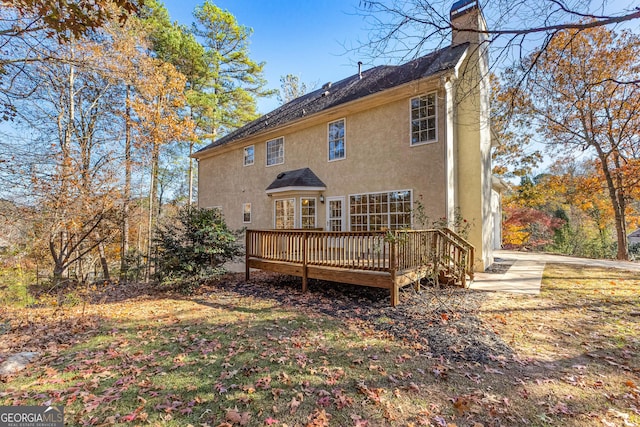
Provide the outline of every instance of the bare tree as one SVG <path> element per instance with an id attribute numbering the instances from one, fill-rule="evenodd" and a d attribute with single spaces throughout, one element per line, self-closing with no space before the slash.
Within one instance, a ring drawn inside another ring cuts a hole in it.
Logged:
<path id="1" fill-rule="evenodd" d="M 369 38 L 356 48 L 371 58 L 387 57 L 395 60 L 412 58 L 448 44 L 453 30 L 463 32 L 467 31 L 484 33 L 488 44 L 492 46 L 492 62 L 495 66 L 521 59 L 533 49 L 547 46 L 559 31 L 568 29 L 581 30 L 601 26 L 612 26 L 640 19 L 640 1 L 634 0 L 623 2 L 580 0 L 539 0 L 535 1 L 519 0 L 463 0 L 459 1 L 445 0 L 361 0 L 359 12 L 365 18 L 369 31 Z M 482 30 L 466 28 L 452 27 L 450 12 L 453 8 L 469 7 L 474 5 L 481 6 L 488 26 Z"/>
<path id="2" fill-rule="evenodd" d="M 278 100 L 281 104 L 285 104 L 305 94 L 309 91 L 307 85 L 302 81 L 298 75 L 288 74 L 280 77 L 281 88 L 277 96 Z"/>

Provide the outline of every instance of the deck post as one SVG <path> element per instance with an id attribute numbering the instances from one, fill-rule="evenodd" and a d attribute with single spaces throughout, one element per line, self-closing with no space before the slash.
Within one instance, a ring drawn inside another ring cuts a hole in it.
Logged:
<path id="1" fill-rule="evenodd" d="M 249 250 L 250 232 L 249 230 L 245 230 L 245 281 L 249 281 L 250 279 L 249 257 Z"/>
<path id="2" fill-rule="evenodd" d="M 396 257 L 397 253 L 396 249 L 397 241 L 397 235 L 393 234 L 395 238 L 391 239 L 390 244 L 389 265 L 391 280 L 390 297 L 391 301 L 391 305 L 394 307 L 398 305 L 399 301 L 399 289 L 398 284 L 396 279 L 397 267 L 397 262 Z"/>
<path id="3" fill-rule="evenodd" d="M 436 285 L 439 278 L 439 259 L 440 261 L 439 244 L 440 232 L 436 231 L 433 235 L 432 240 L 432 245 L 431 254 L 433 266 L 433 276 L 435 277 Z"/>
<path id="4" fill-rule="evenodd" d="M 463 288 L 467 288 L 467 281 L 466 277 L 467 273 L 464 268 L 463 270 L 461 280 L 461 284 Z"/>
<path id="5" fill-rule="evenodd" d="M 308 242 L 308 233 L 303 231 L 302 254 L 302 260 L 303 264 L 302 269 L 302 289 L 303 293 L 306 293 L 308 289 L 308 282 L 307 284 L 308 276 L 308 270 L 307 266 L 308 262 L 308 246 L 307 248 Z"/>

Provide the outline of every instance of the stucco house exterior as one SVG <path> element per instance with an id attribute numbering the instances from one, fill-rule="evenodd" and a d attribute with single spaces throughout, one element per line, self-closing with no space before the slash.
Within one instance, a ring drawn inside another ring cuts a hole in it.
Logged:
<path id="1" fill-rule="evenodd" d="M 495 215 L 492 211 L 491 140 L 489 109 L 488 61 L 484 34 L 477 32 L 455 30 L 465 28 L 484 29 L 485 23 L 477 1 L 457 1 L 451 11 L 453 35 L 449 46 L 399 66 L 380 66 L 358 72 L 336 83 L 327 83 L 322 88 L 294 100 L 204 147 L 194 155 L 198 162 L 198 203 L 200 207 L 221 209 L 229 226 L 233 228 L 267 229 L 276 228 L 307 228 L 340 231 L 356 231 L 421 227 L 413 213 L 419 203 L 429 219 L 454 218 L 456 210 L 473 225 L 468 239 L 476 248 L 475 269 L 482 270 L 492 263 Z"/>

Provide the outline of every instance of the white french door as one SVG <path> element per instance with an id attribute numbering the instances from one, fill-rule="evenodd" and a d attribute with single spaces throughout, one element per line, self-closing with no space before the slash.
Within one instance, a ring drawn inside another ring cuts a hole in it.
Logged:
<path id="1" fill-rule="evenodd" d="M 327 231 L 346 231 L 347 227 L 345 216 L 346 210 L 345 201 L 345 197 L 341 196 L 342 197 L 328 197 L 326 200 L 326 207 L 327 211 L 326 213 L 327 223 L 326 227 Z"/>

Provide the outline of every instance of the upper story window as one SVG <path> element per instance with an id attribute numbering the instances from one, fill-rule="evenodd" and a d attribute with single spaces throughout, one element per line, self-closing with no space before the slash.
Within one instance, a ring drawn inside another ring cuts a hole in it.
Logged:
<path id="1" fill-rule="evenodd" d="M 415 145 L 437 141 L 437 117 L 436 93 L 429 94 L 411 99 L 411 145 Z"/>
<path id="2" fill-rule="evenodd" d="M 284 140 L 283 136 L 272 140 L 267 141 L 267 166 L 275 165 L 284 163 Z"/>
<path id="3" fill-rule="evenodd" d="M 345 119 L 341 119 L 328 124 L 328 143 L 329 161 L 344 159 L 346 154 L 345 151 Z"/>
<path id="4" fill-rule="evenodd" d="M 254 146 L 252 145 L 244 148 L 244 166 L 254 165 Z"/>

